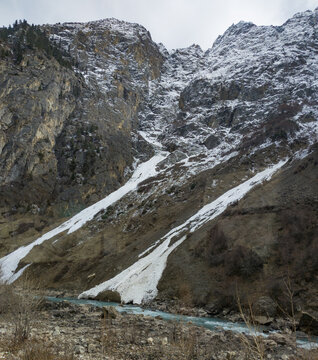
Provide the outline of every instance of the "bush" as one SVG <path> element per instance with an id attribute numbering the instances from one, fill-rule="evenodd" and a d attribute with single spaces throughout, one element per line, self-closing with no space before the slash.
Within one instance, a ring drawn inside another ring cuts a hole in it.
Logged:
<path id="1" fill-rule="evenodd" d="M 224 233 L 217 224 L 209 230 L 205 239 L 199 243 L 195 249 L 195 255 L 208 261 L 209 265 L 213 267 L 213 266 L 217 266 L 223 264 L 225 256 L 226 251 L 228 248 L 228 241 Z"/>
<path id="2" fill-rule="evenodd" d="M 11 285 L 4 283 L 0 283 L 0 315 L 7 323 L 11 324 L 13 332 L 12 343 L 19 344 L 29 338 L 33 322 L 35 318 L 35 313 L 38 309 L 42 301 L 41 297 L 36 298 L 30 294 L 31 283 L 26 280 L 23 284 L 24 291 L 20 293 Z"/>
<path id="3" fill-rule="evenodd" d="M 263 260 L 252 250 L 243 246 L 237 245 L 230 249 L 229 246 L 229 241 L 220 227 L 217 224 L 209 230 L 205 239 L 197 245 L 194 251 L 195 256 L 203 259 L 208 262 L 210 267 L 224 266 L 226 276 L 241 276 L 247 278 L 260 271 L 263 266 Z"/>
<path id="4" fill-rule="evenodd" d="M 64 354 L 58 355 L 56 353 L 56 349 L 51 348 L 47 343 L 32 341 L 28 343 L 27 343 L 25 347 L 20 352 L 22 353 L 21 360 L 75 360 L 75 356 L 74 356 L 73 352 L 68 351 L 64 351 Z"/>
<path id="5" fill-rule="evenodd" d="M 252 250 L 242 246 L 238 245 L 228 252 L 226 260 L 225 265 L 226 274 L 230 276 L 236 275 L 244 277 L 249 277 L 253 275 L 262 269 L 263 265 L 262 259 Z"/>
<path id="6" fill-rule="evenodd" d="M 279 215 L 278 220 L 280 225 L 279 234 L 274 250 L 275 250 L 275 257 L 273 257 L 274 264 L 283 267 L 288 267 L 290 270 L 291 276 L 300 279 L 312 280 L 316 276 L 318 268 L 317 252 L 318 246 L 317 206 L 314 202 L 305 206 L 294 205 L 300 210 L 296 212 L 292 209 L 283 210 Z"/>

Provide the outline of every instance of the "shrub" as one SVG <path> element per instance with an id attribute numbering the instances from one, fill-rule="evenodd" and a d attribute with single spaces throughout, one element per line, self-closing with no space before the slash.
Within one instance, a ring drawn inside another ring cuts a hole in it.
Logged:
<path id="1" fill-rule="evenodd" d="M 249 277 L 253 275 L 263 268 L 263 260 L 252 250 L 242 246 L 238 245 L 228 252 L 226 260 L 225 265 L 226 274 L 230 276 L 237 275 L 244 277 Z"/>
<path id="2" fill-rule="evenodd" d="M 19 344 L 29 338 L 33 322 L 35 318 L 35 313 L 42 302 L 42 297 L 36 298 L 30 294 L 30 288 L 33 286 L 29 280 L 25 280 L 22 285 L 24 291 L 20 293 L 11 285 L 4 283 L 0 283 L 0 316 L 12 326 L 13 334 L 12 343 Z"/>
<path id="3" fill-rule="evenodd" d="M 188 283 L 181 283 L 179 287 L 178 294 L 180 296 L 178 296 L 181 302 L 184 306 L 192 306 L 193 304 L 193 298 L 191 289 Z"/>
<path id="4" fill-rule="evenodd" d="M 274 249 L 275 258 L 273 257 L 274 264 L 283 267 L 288 267 L 290 270 L 290 275 L 299 279 L 311 280 L 315 277 L 318 269 L 317 251 L 318 246 L 317 206 L 314 202 L 304 206 L 296 206 L 300 210 L 296 212 L 292 209 L 288 209 L 284 210 L 279 214 L 278 219 L 280 226 L 278 237 Z"/>
<path id="5" fill-rule="evenodd" d="M 224 263 L 224 257 L 225 253 L 228 248 L 228 242 L 226 237 L 223 231 L 219 227 L 217 223 L 216 225 L 209 230 L 205 239 L 198 244 L 195 249 L 195 254 L 196 256 L 207 260 L 210 266 L 217 266 Z"/>

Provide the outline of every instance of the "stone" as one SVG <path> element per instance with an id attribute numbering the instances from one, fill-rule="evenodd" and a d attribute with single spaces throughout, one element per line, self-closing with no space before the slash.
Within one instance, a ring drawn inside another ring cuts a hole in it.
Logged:
<path id="1" fill-rule="evenodd" d="M 273 347 L 273 348 L 277 347 L 277 344 L 274 340 L 270 339 L 265 339 L 264 342 L 265 343 L 267 347 Z"/>
<path id="2" fill-rule="evenodd" d="M 60 335 L 61 332 L 59 327 L 57 325 L 54 329 L 52 334 L 55 336 L 58 335 Z"/>
<path id="3" fill-rule="evenodd" d="M 107 290 L 98 294 L 95 298 L 97 300 L 105 302 L 112 302 L 119 303 L 121 302 L 121 298 L 119 293 L 115 291 Z"/>
<path id="4" fill-rule="evenodd" d="M 229 360 L 235 360 L 233 359 L 237 358 L 237 352 L 235 351 L 227 351 L 226 354 L 226 359 Z"/>
<path id="5" fill-rule="evenodd" d="M 168 343 L 168 339 L 169 338 L 166 337 L 162 338 L 161 343 L 163 345 L 167 345 Z"/>
<path id="6" fill-rule="evenodd" d="M 277 304 L 268 296 L 261 296 L 253 305 L 253 311 L 255 315 L 260 316 L 266 316 L 270 318 L 274 317 L 277 313 Z"/>
<path id="7" fill-rule="evenodd" d="M 220 144 L 220 140 L 213 134 L 212 134 L 206 138 L 203 144 L 209 149 L 213 149 L 214 148 Z"/>
<path id="8" fill-rule="evenodd" d="M 273 322 L 273 318 L 272 318 L 265 316 L 255 316 L 254 319 L 257 324 L 264 325 L 268 325 L 272 323 Z"/>
<path id="9" fill-rule="evenodd" d="M 84 347 L 80 345 L 76 345 L 74 349 L 75 354 L 80 355 L 80 354 L 84 354 L 85 352 L 85 351 Z"/>
<path id="10" fill-rule="evenodd" d="M 147 343 L 150 345 L 154 345 L 154 339 L 152 337 L 148 337 L 150 338 L 147 338 Z"/>
<path id="11" fill-rule="evenodd" d="M 218 313 L 219 313 L 220 309 L 219 305 L 218 304 L 214 302 L 211 302 L 207 304 L 205 308 L 208 314 L 210 315 L 214 315 Z"/>
<path id="12" fill-rule="evenodd" d="M 33 215 L 37 215 L 40 211 L 40 209 L 37 204 L 32 204 L 31 206 L 31 210 L 30 210 Z"/>
<path id="13" fill-rule="evenodd" d="M 90 344 L 90 342 L 87 346 L 87 352 L 89 353 L 93 353 L 97 351 L 97 348 L 95 344 Z"/>
<path id="14" fill-rule="evenodd" d="M 164 167 L 173 165 L 173 164 L 182 160 L 186 158 L 186 154 L 183 152 L 179 150 L 175 150 L 170 154 L 163 160 L 157 165 L 160 167 Z"/>

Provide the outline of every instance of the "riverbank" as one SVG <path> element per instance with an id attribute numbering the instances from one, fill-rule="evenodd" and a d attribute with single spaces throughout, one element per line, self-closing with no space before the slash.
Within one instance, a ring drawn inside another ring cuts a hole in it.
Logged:
<path id="1" fill-rule="evenodd" d="M 176 300 L 163 300 L 165 301 L 155 300 L 148 304 L 141 304 L 140 307 L 147 310 L 160 311 L 172 314 L 195 317 L 217 318 L 221 320 L 235 323 L 244 322 L 244 318 L 242 317 L 242 313 L 228 309 L 224 309 L 221 311 L 211 311 L 211 309 L 205 308 L 201 308 L 180 304 L 180 301 Z M 293 324 L 291 320 L 287 318 L 277 317 L 270 318 L 267 316 L 254 316 L 255 325 L 262 327 L 264 325 L 269 325 L 267 330 L 276 330 L 288 333 L 292 331 Z M 45 296 L 60 298 L 68 298 L 77 299 L 78 293 L 74 291 L 67 290 L 63 291 L 50 290 L 49 292 L 45 292 Z M 96 301 L 109 302 L 104 298 L 97 298 Z"/>
<path id="2" fill-rule="evenodd" d="M 39 308 L 30 314 L 30 332 L 25 340 L 19 343 L 13 344 L 15 326 L 14 322 L 1 317 L 0 330 L 0 360 L 69 360 L 78 359 L 89 360 L 168 359 L 172 360 L 199 359 L 213 359 L 217 360 L 238 359 L 298 359 L 318 359 L 317 349 L 312 351 L 297 348 L 293 334 L 272 334 L 267 337 L 255 337 L 224 330 L 211 331 L 205 328 L 173 321 L 166 321 L 159 317 L 153 317 L 120 313 L 112 309 L 106 308 L 102 309 L 92 305 L 76 305 L 66 301 L 57 303 L 44 301 Z"/>
<path id="3" fill-rule="evenodd" d="M 149 310 L 166 312 L 167 313 L 195 317 L 217 318 L 223 321 L 227 321 L 237 323 L 249 321 L 259 328 L 266 327 L 265 331 L 277 331 L 285 333 L 295 332 L 296 328 L 301 336 L 310 337 L 314 334 L 316 339 L 318 334 L 318 326 L 316 326 L 316 321 L 310 321 L 310 323 L 302 323 L 301 319 L 303 312 L 299 311 L 295 311 L 293 319 L 287 312 L 283 312 L 279 315 L 272 312 L 271 306 L 277 306 L 277 304 L 271 304 L 269 299 L 264 296 L 262 303 L 257 304 L 258 306 L 252 308 L 252 319 L 247 315 L 251 310 L 243 308 L 241 312 L 232 308 L 224 308 L 218 309 L 210 307 L 198 307 L 188 306 L 178 300 L 158 300 L 156 299 L 150 303 L 140 305 L 141 308 Z M 77 299 L 78 292 L 68 290 L 62 291 L 51 290 L 44 295 L 60 298 L 70 298 Z M 97 297 L 97 301 L 108 302 L 108 300 L 104 297 L 101 298 Z"/>

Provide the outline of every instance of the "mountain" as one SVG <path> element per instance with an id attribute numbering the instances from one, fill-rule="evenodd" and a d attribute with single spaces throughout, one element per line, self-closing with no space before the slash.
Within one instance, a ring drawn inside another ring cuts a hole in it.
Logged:
<path id="1" fill-rule="evenodd" d="M 20 282 L 26 276 L 36 278 L 44 288 L 74 291 L 81 296 L 114 299 L 126 302 L 174 302 L 194 306 L 204 306 L 211 314 L 235 307 L 238 295 L 242 300 L 269 306 L 273 312 L 279 307 L 288 308 L 290 299 L 285 293 L 292 291 L 296 308 L 317 310 L 318 188 L 317 106 L 318 102 L 318 9 L 297 14 L 281 26 L 259 26 L 244 22 L 233 25 L 205 52 L 197 45 L 170 51 L 161 44 L 154 43 L 148 31 L 139 25 L 111 19 L 82 23 L 68 23 L 33 27 L 23 21 L 0 31 L 0 127 L 0 263 L 3 280 Z"/>

